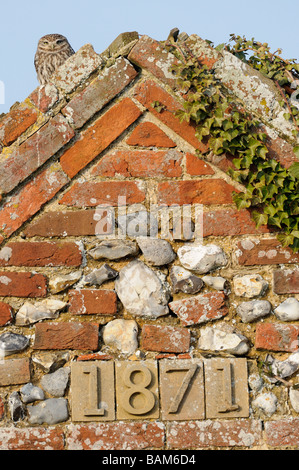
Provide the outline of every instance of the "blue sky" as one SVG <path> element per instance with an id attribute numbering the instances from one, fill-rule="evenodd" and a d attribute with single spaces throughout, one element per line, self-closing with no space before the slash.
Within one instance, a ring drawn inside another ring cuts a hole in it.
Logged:
<path id="1" fill-rule="evenodd" d="M 253 37 L 262 42 L 268 42 L 273 52 L 278 48 L 283 48 L 283 58 L 299 58 L 298 20 L 299 16 L 299 0 L 291 0 L 287 3 L 280 0 L 204 0 L 111 0 L 53 0 L 45 2 L 34 0 L 6 0 L 2 0 L 0 6 L 0 113 L 7 112 L 14 101 L 22 101 L 38 86 L 33 61 L 38 39 L 46 33 L 59 33 L 67 36 L 74 49 L 78 50 L 84 44 L 91 43 L 99 54 L 121 33 L 127 31 L 137 31 L 141 34 L 146 34 L 157 40 L 165 40 L 172 27 L 178 27 L 181 32 L 195 33 L 204 39 L 208 39 L 217 44 L 228 41 L 230 33 L 244 35 L 250 39 Z M 5 104 L 1 104 L 1 84 L 5 85 Z"/>

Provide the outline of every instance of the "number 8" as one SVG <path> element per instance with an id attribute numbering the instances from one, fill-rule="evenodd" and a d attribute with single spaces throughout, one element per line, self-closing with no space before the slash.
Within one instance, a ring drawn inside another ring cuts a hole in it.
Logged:
<path id="1" fill-rule="evenodd" d="M 151 384 L 152 378 L 152 373 L 146 366 L 142 365 L 135 364 L 126 368 L 123 375 L 123 382 L 127 389 L 123 393 L 121 397 L 121 404 L 125 411 L 133 415 L 142 415 L 150 412 L 154 407 L 156 402 L 154 393 L 147 389 Z M 145 400 L 144 406 L 135 407 L 131 404 L 132 398 L 135 394 L 140 394 L 144 396 Z M 143 375 L 143 379 L 140 383 L 136 384 L 132 381 L 132 374 L 135 372 L 141 372 Z"/>

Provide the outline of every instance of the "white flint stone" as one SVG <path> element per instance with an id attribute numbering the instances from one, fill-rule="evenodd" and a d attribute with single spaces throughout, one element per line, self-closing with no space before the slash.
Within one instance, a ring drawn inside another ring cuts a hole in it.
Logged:
<path id="1" fill-rule="evenodd" d="M 257 408 L 268 416 L 272 416 L 275 412 L 277 408 L 277 403 L 278 401 L 276 395 L 270 392 L 266 392 L 257 396 L 257 397 L 252 403 L 253 408 Z"/>
<path id="2" fill-rule="evenodd" d="M 59 423 L 67 420 L 69 416 L 68 409 L 68 403 L 66 399 L 62 398 L 52 398 L 44 400 L 36 405 L 28 405 L 27 410 L 29 415 L 28 420 L 30 424 L 43 424 L 43 423 L 51 425 Z"/>
<path id="3" fill-rule="evenodd" d="M 261 275 L 257 274 L 248 274 L 250 275 L 239 276 L 235 276 L 233 280 L 234 290 L 236 295 L 241 297 L 252 298 L 258 296 L 263 296 L 268 288 L 268 282 L 263 279 Z"/>
<path id="4" fill-rule="evenodd" d="M 262 378 L 259 374 L 255 373 L 257 374 L 250 374 L 248 379 L 248 383 L 250 387 L 254 392 L 258 392 L 262 389 L 264 382 Z"/>
<path id="5" fill-rule="evenodd" d="M 275 307 L 274 312 L 277 318 L 282 321 L 295 321 L 299 319 L 299 302 L 296 298 L 292 297 L 287 299 L 283 302 L 276 308 Z"/>
<path id="6" fill-rule="evenodd" d="M 0 359 L 3 357 L 23 351 L 28 345 L 29 344 L 29 340 L 26 336 L 19 334 L 8 331 L 0 335 Z"/>
<path id="7" fill-rule="evenodd" d="M 220 276 L 215 276 L 205 275 L 207 276 L 203 276 L 202 280 L 203 280 L 205 284 L 219 291 L 224 291 L 228 290 L 229 283 L 228 282 L 226 279 Z"/>
<path id="8" fill-rule="evenodd" d="M 132 255 L 136 255 L 139 251 L 136 242 L 129 240 L 116 239 L 112 240 L 105 240 L 92 249 L 87 252 L 96 260 L 100 259 L 105 258 L 112 260 L 119 259 Z"/>
<path id="9" fill-rule="evenodd" d="M 51 293 L 55 294 L 62 291 L 68 287 L 72 286 L 73 285 L 81 279 L 82 273 L 81 271 L 76 271 L 66 275 L 58 276 L 54 278 L 49 280 L 49 286 Z"/>
<path id="10" fill-rule="evenodd" d="M 70 372 L 70 367 L 61 368 L 54 372 L 43 376 L 40 383 L 43 389 L 48 393 L 54 397 L 62 397 L 64 394 L 68 383 Z"/>
<path id="11" fill-rule="evenodd" d="M 228 260 L 222 248 L 216 245 L 212 244 L 207 245 L 203 245 L 199 243 L 188 243 L 178 249 L 178 256 L 181 263 L 186 269 L 194 270 L 200 274 L 204 274 L 216 269 L 222 267 L 226 265 Z"/>
<path id="12" fill-rule="evenodd" d="M 296 413 L 299 413 L 299 389 L 291 388 L 290 389 L 289 395 L 291 404 Z"/>
<path id="13" fill-rule="evenodd" d="M 37 302 L 33 304 L 29 302 L 25 302 L 19 310 L 16 315 L 16 325 L 26 325 L 34 323 L 40 321 L 40 320 L 57 318 L 60 311 L 66 307 L 67 303 L 56 299 L 45 299 L 45 300 Z"/>
<path id="14" fill-rule="evenodd" d="M 201 335 L 198 341 L 198 348 L 204 350 L 209 350 L 217 352 L 225 352 L 230 353 L 236 355 L 241 355 L 246 354 L 249 350 L 249 343 L 248 339 L 244 336 L 236 329 L 230 325 L 222 323 L 214 327 L 207 327 L 201 330 Z"/>
<path id="15" fill-rule="evenodd" d="M 172 248 L 170 243 L 166 240 L 157 238 L 138 237 L 137 242 L 144 256 L 146 261 L 155 266 L 160 266 L 171 263 L 175 259 L 176 255 Z"/>
<path id="16" fill-rule="evenodd" d="M 22 387 L 20 391 L 21 397 L 23 402 L 27 404 L 33 402 L 37 400 L 42 400 L 45 398 L 43 390 L 39 387 L 35 386 L 31 383 L 27 383 Z"/>
<path id="17" fill-rule="evenodd" d="M 156 272 L 139 260 L 134 260 L 128 264 L 119 272 L 119 276 L 115 282 L 115 289 L 119 298 L 128 312 L 133 315 L 156 318 L 169 313 L 168 302 L 170 298 L 170 287 L 162 273 Z"/>
<path id="18" fill-rule="evenodd" d="M 129 320 L 117 319 L 110 322 L 102 328 L 102 337 L 105 345 L 109 346 L 114 350 L 120 351 L 121 353 L 130 355 L 134 353 L 138 347 L 138 339 L 137 341 L 138 328 L 137 323 L 133 320 Z"/>
<path id="19" fill-rule="evenodd" d="M 292 353 L 287 359 L 283 361 L 279 361 L 275 359 L 272 360 L 271 365 L 271 369 L 274 375 L 283 378 L 290 376 L 294 373 L 299 369 L 299 351 Z"/>
<path id="20" fill-rule="evenodd" d="M 252 301 L 244 302 L 239 305 L 236 310 L 241 319 L 245 323 L 252 322 L 267 315 L 271 312 L 271 305 L 269 301 L 265 300 L 254 300 Z"/>

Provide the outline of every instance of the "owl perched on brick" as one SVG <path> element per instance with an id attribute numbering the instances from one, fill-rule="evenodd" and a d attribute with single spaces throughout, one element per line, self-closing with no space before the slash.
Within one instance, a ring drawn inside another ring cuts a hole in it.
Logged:
<path id="1" fill-rule="evenodd" d="M 74 54 L 74 51 L 68 41 L 63 35 L 57 34 L 49 34 L 44 36 L 39 40 L 34 62 L 37 73 L 37 77 L 40 85 L 46 85 L 50 80 L 50 78 L 59 66 L 65 62 L 67 58 Z"/>

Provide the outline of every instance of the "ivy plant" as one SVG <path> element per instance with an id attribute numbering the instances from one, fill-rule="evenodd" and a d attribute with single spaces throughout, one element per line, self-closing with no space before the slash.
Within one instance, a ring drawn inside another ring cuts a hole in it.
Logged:
<path id="1" fill-rule="evenodd" d="M 226 91 L 221 83 L 210 69 L 193 56 L 192 52 L 174 44 L 168 44 L 171 50 L 181 59 L 179 63 L 171 68 L 177 77 L 178 84 L 185 94 L 184 109 L 179 110 L 176 114 L 180 120 L 193 121 L 196 125 L 196 136 L 200 141 L 208 139 L 210 149 L 217 155 L 225 154 L 232 160 L 233 166 L 227 171 L 232 178 L 243 185 L 244 191 L 234 193 L 234 200 L 238 209 L 249 209 L 257 227 L 266 224 L 274 227 L 283 246 L 288 246 L 295 252 L 299 252 L 299 162 L 294 164 L 287 169 L 275 160 L 268 158 L 268 150 L 266 144 L 266 135 L 262 130 L 261 123 L 242 107 L 240 103 Z M 292 61 L 285 62 L 275 54 L 270 54 L 268 45 L 231 35 L 231 40 L 236 42 L 234 47 L 221 45 L 218 50 L 224 47 L 275 81 L 282 91 L 282 86 L 290 86 L 299 74 L 299 65 Z M 294 123 L 298 124 L 298 114 L 290 109 Z M 287 99 L 283 90 L 283 106 Z M 294 151 L 299 155 L 299 148 L 294 147 Z M 250 58 L 245 57 L 249 50 L 251 53 Z"/>

